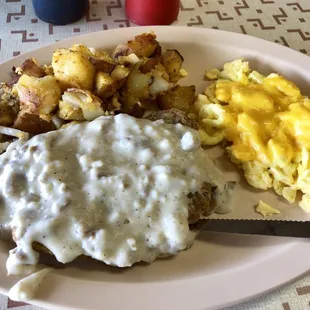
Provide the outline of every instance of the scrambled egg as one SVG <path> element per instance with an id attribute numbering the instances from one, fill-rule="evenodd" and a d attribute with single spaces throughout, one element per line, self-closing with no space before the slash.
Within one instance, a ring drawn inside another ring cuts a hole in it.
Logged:
<path id="1" fill-rule="evenodd" d="M 278 74 L 272 73 L 266 76 L 250 69 L 248 61 L 240 59 L 225 64 L 223 70 L 211 69 L 206 72 L 206 78 L 216 81 L 206 88 L 205 93 L 198 96 L 190 115 L 199 121 L 201 128 L 200 132 L 202 143 L 206 145 L 214 145 L 224 140 L 228 141 L 227 150 L 232 161 L 242 168 L 246 179 L 250 185 L 256 188 L 266 190 L 272 187 L 278 195 L 282 195 L 288 202 L 292 203 L 296 201 L 296 197 L 298 190 L 303 193 L 300 206 L 310 213 L 310 99 L 302 95 L 300 90 L 293 82 Z"/>
<path id="2" fill-rule="evenodd" d="M 268 204 L 260 200 L 258 205 L 256 207 L 256 212 L 261 214 L 264 217 L 275 215 L 280 213 L 280 211 L 272 207 Z"/>

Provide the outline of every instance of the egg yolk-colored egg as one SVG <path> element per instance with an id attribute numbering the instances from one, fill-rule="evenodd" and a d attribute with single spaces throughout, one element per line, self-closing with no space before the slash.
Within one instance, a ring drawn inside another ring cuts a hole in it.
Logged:
<path id="1" fill-rule="evenodd" d="M 310 104 L 309 100 L 301 95 L 300 91 L 294 83 L 277 74 L 270 74 L 261 84 L 251 83 L 247 85 L 227 80 L 219 80 L 216 84 L 215 96 L 218 100 L 227 104 L 223 106 L 226 111 L 225 118 L 226 139 L 232 143 L 231 149 L 233 156 L 241 162 L 257 160 L 267 165 L 276 165 L 283 167 L 298 157 L 303 146 L 310 151 Z"/>

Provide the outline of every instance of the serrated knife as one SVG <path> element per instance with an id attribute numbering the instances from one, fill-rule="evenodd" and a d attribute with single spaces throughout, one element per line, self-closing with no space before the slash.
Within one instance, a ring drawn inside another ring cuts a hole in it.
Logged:
<path id="1" fill-rule="evenodd" d="M 204 231 L 217 232 L 221 232 L 239 234 L 257 235 L 274 236 L 296 237 L 301 238 L 310 238 L 310 222 L 303 222 L 281 221 L 274 221 L 252 220 L 208 220 L 199 228 Z"/>

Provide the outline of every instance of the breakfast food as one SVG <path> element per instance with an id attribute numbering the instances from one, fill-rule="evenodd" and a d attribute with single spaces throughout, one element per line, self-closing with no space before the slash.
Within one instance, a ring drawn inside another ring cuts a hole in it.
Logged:
<path id="1" fill-rule="evenodd" d="M 69 126 L 63 129 L 36 136 L 25 143 L 18 140 L 10 145 L 6 152 L 0 158 L 0 169 L 2 206 L 6 207 L 9 225 L 12 229 L 16 248 L 11 250 L 7 263 L 8 274 L 23 274 L 34 271 L 40 255 L 33 247 L 34 242 L 42 245 L 62 263 L 70 262 L 80 255 L 86 255 L 111 265 L 126 267 L 140 261 L 150 262 L 159 256 L 175 254 L 191 246 L 196 233 L 190 230 L 189 224 L 193 224 L 207 216 L 219 205 L 230 202 L 228 185 L 200 145 L 197 131 L 181 124 L 167 124 L 163 120 L 153 121 L 135 118 L 125 114 L 113 116 L 100 117 L 93 121 Z"/>
<path id="2" fill-rule="evenodd" d="M 268 204 L 263 201 L 260 200 L 258 204 L 255 209 L 256 209 L 256 212 L 261 214 L 264 217 L 266 217 L 278 214 L 280 213 L 280 211 L 274 208 Z"/>
<path id="3" fill-rule="evenodd" d="M 55 50 L 50 64 L 40 65 L 36 59 L 28 59 L 20 67 L 14 68 L 12 81 L 0 85 L 0 177 L 0 239 L 4 230 L 10 234 L 17 245 L 10 253 L 6 267 L 10 275 L 31 275 L 14 286 L 10 293 L 11 299 L 22 300 L 32 298 L 35 289 L 49 271 L 38 267 L 40 253 L 44 251 L 54 256 L 59 262 L 68 263 L 82 255 L 119 267 L 127 267 L 141 261 L 152 262 L 158 257 L 176 254 L 192 245 L 201 221 L 214 212 L 228 213 L 233 203 L 235 182 L 227 182 L 219 170 L 201 145 L 214 145 L 224 142 L 232 160 L 244 169 L 249 184 L 260 189 L 273 188 L 291 202 L 295 200 L 296 192 L 301 189 L 305 194 L 301 205 L 307 210 L 310 192 L 306 192 L 308 176 L 308 152 L 307 139 L 304 133 L 307 117 L 296 126 L 294 119 L 299 111 L 310 108 L 309 99 L 302 96 L 295 85 L 282 77 L 274 74 L 266 77 L 249 69 L 247 61 L 239 60 L 226 64 L 224 70 L 210 69 L 205 76 L 216 81 L 206 89 L 205 95 L 195 95 L 195 86 L 177 84 L 188 73 L 182 68 L 184 59 L 176 49 L 162 49 L 153 33 L 140 35 L 116 48 L 112 54 L 80 44 Z M 255 209 L 264 216 L 275 215 L 278 211 L 261 200 Z M 289 160 L 282 150 L 288 145 Z"/>
<path id="4" fill-rule="evenodd" d="M 55 51 L 50 64 L 40 65 L 35 58 L 27 59 L 20 67 L 14 68 L 11 81 L 0 85 L 0 152 L 0 177 L 2 185 L 0 189 L 0 228 L 1 238 L 10 233 L 17 246 L 10 253 L 6 266 L 9 275 L 31 275 L 14 286 L 10 292 L 11 299 L 26 300 L 33 297 L 34 290 L 46 275 L 46 270 L 38 271 L 39 252 L 44 251 L 54 256 L 59 262 L 68 263 L 82 254 L 115 266 L 125 267 L 141 261 L 150 262 L 160 256 L 173 255 L 191 246 L 196 234 L 197 223 L 216 210 L 222 208 L 229 210 L 235 183 L 225 181 L 220 172 L 201 147 L 198 132 L 199 124 L 189 118 L 187 114 L 195 100 L 195 86 L 179 86 L 177 82 L 188 74 L 182 67 L 184 59 L 176 49 L 163 50 L 152 33 L 140 35 L 122 45 L 118 46 L 112 54 L 77 44 L 69 48 L 62 48 Z"/>
<path id="5" fill-rule="evenodd" d="M 28 59 L 19 67 L 13 68 L 13 77 L 11 81 L 0 85 L 0 110 L 0 125 L 16 128 L 34 135 L 51 131 L 73 121 L 90 121 L 100 116 L 111 115 L 122 112 L 138 117 L 142 117 L 145 110 L 158 110 L 162 108 L 177 108 L 185 110 L 195 101 L 195 86 L 178 86 L 177 82 L 188 73 L 182 68 L 184 60 L 178 51 L 173 49 L 163 50 L 156 39 L 156 35 L 152 33 L 146 33 L 137 36 L 123 45 L 119 45 L 111 55 L 104 51 L 90 48 L 82 44 L 76 44 L 68 48 L 61 48 L 54 51 L 50 64 L 40 65 L 35 58 Z"/>
<path id="6" fill-rule="evenodd" d="M 214 69 L 207 72 L 205 76 L 216 81 L 208 86 L 204 94 L 198 95 L 190 116 L 199 122 L 202 143 L 206 145 L 215 145 L 225 140 L 227 144 L 226 149 L 231 160 L 241 168 L 248 183 L 253 187 L 264 190 L 273 188 L 278 195 L 282 195 L 288 202 L 292 203 L 296 201 L 298 191 L 303 195 L 299 204 L 305 211 L 310 212 L 309 142 L 308 131 L 310 116 L 310 101 L 308 97 L 302 95 L 299 89 L 295 84 L 279 74 L 272 73 L 266 76 L 250 69 L 248 61 L 240 59 L 225 64 L 222 71 Z"/>

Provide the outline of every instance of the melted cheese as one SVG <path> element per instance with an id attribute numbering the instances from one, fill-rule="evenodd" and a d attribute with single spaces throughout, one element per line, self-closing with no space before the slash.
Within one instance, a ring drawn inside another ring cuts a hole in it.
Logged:
<path id="1" fill-rule="evenodd" d="M 166 124 L 162 121 L 152 122 L 121 114 L 114 117 L 101 117 L 92 122 L 70 126 L 64 129 L 36 136 L 25 143 L 18 141 L 11 144 L 6 153 L 0 156 L 0 192 L 1 202 L 0 215 L 3 209 L 12 219 L 9 223 L 14 233 L 16 248 L 10 251 L 7 266 L 8 274 L 21 274 L 38 263 L 39 253 L 33 249 L 33 242 L 42 244 L 53 253 L 57 260 L 63 263 L 70 262 L 80 255 L 86 255 L 111 265 L 122 267 L 129 266 L 140 261 L 151 262 L 158 256 L 175 254 L 189 247 L 193 242 L 195 234 L 189 230 L 188 217 L 189 194 L 197 192 L 205 181 L 218 187 L 217 194 L 224 190 L 225 182 L 220 173 L 200 145 L 198 132 L 180 124 L 174 125 Z"/>

